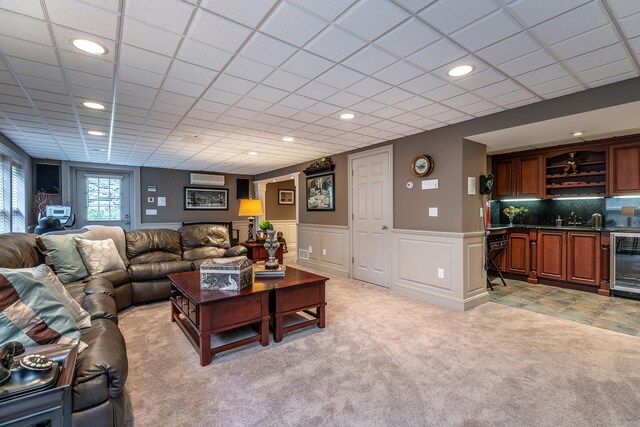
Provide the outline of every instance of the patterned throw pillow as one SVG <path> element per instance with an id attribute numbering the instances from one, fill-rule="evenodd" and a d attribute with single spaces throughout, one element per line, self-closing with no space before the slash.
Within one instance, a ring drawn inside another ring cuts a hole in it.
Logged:
<path id="1" fill-rule="evenodd" d="M 115 244 L 111 238 L 104 240 L 87 240 L 75 237 L 77 247 L 85 264 L 91 275 L 116 270 L 124 270 L 125 267 Z"/>
<path id="2" fill-rule="evenodd" d="M 20 341 L 25 347 L 49 344 L 64 344 L 73 345 L 80 344 L 79 351 L 83 350 L 88 346 L 80 341 L 80 331 L 75 321 L 65 306 L 54 297 L 44 284 L 26 274 L 5 269 L 0 269 L 0 343 L 11 341 Z"/>

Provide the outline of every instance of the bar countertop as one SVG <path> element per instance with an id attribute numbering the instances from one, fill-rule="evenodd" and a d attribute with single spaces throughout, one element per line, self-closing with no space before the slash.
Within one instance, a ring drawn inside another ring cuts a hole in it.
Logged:
<path id="1" fill-rule="evenodd" d="M 623 232 L 636 233 L 640 232 L 640 227 L 609 226 L 599 228 L 595 228 L 589 225 L 579 225 L 575 226 L 571 225 L 565 225 L 558 227 L 554 225 L 528 224 L 514 224 L 511 226 L 508 224 L 497 224 L 487 228 L 487 231 L 493 231 L 513 229 L 540 229 L 563 230 L 587 231 L 608 232 Z"/>

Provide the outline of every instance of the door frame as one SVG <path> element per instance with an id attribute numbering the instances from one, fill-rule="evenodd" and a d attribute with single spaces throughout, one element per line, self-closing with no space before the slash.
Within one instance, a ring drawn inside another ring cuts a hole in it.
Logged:
<path id="1" fill-rule="evenodd" d="M 348 155 L 348 212 L 349 246 L 349 277 L 353 279 L 354 258 L 353 239 L 354 241 L 353 228 L 353 208 L 352 204 L 353 190 L 353 164 L 354 160 L 379 154 L 388 153 L 388 183 L 389 193 L 388 197 L 389 215 L 389 233 L 393 233 L 394 229 L 393 180 L 394 182 L 393 163 L 393 145 L 389 144 L 381 147 L 369 150 L 363 151 Z M 390 280 L 391 278 L 391 268 L 393 264 L 392 255 L 392 245 L 390 244 L 387 249 L 387 255 Z M 388 288 L 391 288 L 392 284 L 390 282 Z"/>
<path id="2" fill-rule="evenodd" d="M 91 163 L 63 161 L 61 169 L 61 182 L 63 198 L 63 204 L 72 206 L 72 212 L 78 210 L 78 200 L 76 200 L 77 179 L 76 175 L 78 171 L 86 171 L 92 173 L 105 173 L 114 174 L 118 173 L 130 175 L 129 194 L 130 199 L 129 203 L 130 215 L 130 230 L 140 229 L 141 219 L 140 178 L 140 168 L 136 167 L 116 165 L 98 165 Z"/>

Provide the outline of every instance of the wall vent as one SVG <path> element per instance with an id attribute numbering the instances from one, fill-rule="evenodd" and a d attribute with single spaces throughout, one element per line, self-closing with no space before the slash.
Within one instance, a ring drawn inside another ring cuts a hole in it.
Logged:
<path id="1" fill-rule="evenodd" d="M 305 249 L 299 249 L 299 251 L 298 258 L 304 260 L 309 260 L 309 251 Z"/>
<path id="2" fill-rule="evenodd" d="M 222 175 L 217 175 L 197 173 L 190 173 L 190 184 L 193 185 L 221 186 L 225 185 L 225 177 Z"/>

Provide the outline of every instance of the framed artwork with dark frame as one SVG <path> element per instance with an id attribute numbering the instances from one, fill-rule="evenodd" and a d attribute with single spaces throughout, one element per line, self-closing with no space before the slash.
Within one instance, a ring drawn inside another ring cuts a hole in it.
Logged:
<path id="1" fill-rule="evenodd" d="M 307 211 L 335 211 L 335 173 L 327 173 L 329 174 L 318 175 L 306 178 L 306 189 Z"/>
<path id="2" fill-rule="evenodd" d="M 278 204 L 281 205 L 294 205 L 295 203 L 295 190 L 291 190 L 279 189 L 278 192 Z"/>
<path id="3" fill-rule="evenodd" d="M 184 187 L 184 210 L 228 210 L 228 189 L 224 188 L 208 188 L 188 187 Z"/>

